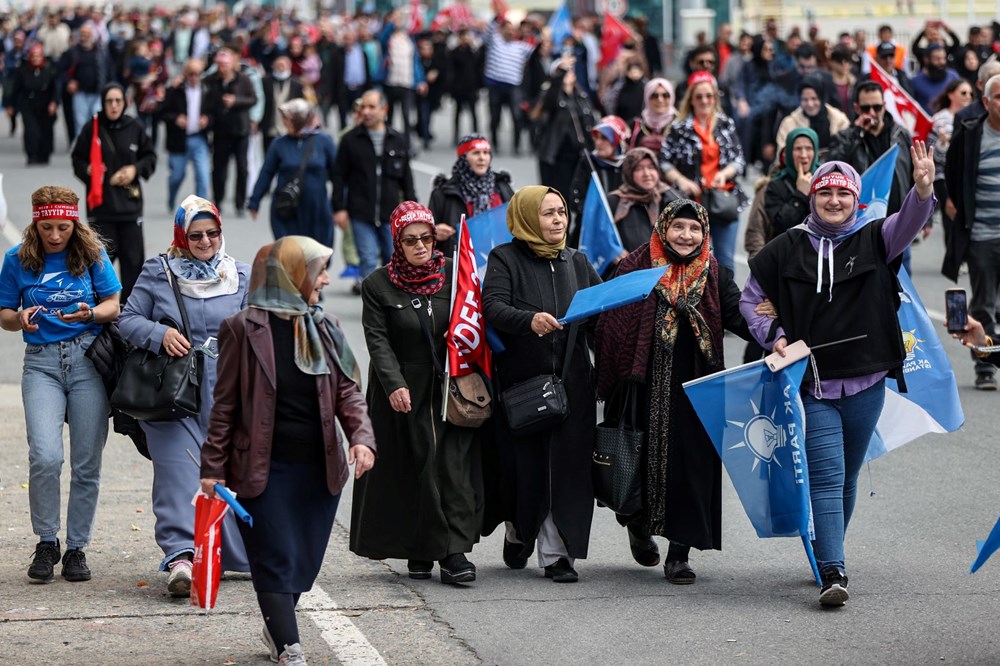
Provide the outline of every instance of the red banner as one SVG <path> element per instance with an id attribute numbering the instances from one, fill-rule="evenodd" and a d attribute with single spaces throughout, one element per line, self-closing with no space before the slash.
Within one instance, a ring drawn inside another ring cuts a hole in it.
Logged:
<path id="1" fill-rule="evenodd" d="M 447 340 L 450 376 L 457 377 L 471 374 L 474 370 L 474 366 L 478 365 L 489 378 L 491 374 L 491 352 L 486 340 L 485 325 L 482 309 L 481 290 L 476 258 L 464 215 L 459 234 L 458 259 L 454 268 L 456 287 Z"/>
<path id="2" fill-rule="evenodd" d="M 218 497 L 211 498 L 199 493 L 195 501 L 194 551 L 192 567 L 191 605 L 207 609 L 213 609 L 216 603 L 221 573 L 222 522 L 229 507 L 226 502 Z"/>
<path id="3" fill-rule="evenodd" d="M 878 64 L 871 61 L 871 78 L 883 87 L 883 93 L 886 109 L 893 117 L 895 121 L 907 129 L 914 139 L 925 141 L 933 126 L 933 122 L 919 104 L 896 83 L 889 76 Z"/>
<path id="4" fill-rule="evenodd" d="M 90 185 L 87 196 L 87 207 L 92 210 L 99 207 L 103 204 L 103 183 L 105 168 L 103 161 L 100 138 L 98 128 L 98 117 L 95 113 L 93 117 L 93 132 L 89 151 L 90 173 Z"/>
<path id="5" fill-rule="evenodd" d="M 602 69 L 612 62 L 618 55 L 623 44 L 633 37 L 631 31 L 616 16 L 605 12 L 601 32 L 601 59 L 598 66 Z"/>

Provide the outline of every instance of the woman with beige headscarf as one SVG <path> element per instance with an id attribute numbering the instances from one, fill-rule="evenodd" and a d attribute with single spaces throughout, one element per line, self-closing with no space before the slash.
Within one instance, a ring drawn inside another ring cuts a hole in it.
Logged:
<path id="1" fill-rule="evenodd" d="M 279 106 L 278 110 L 287 129 L 287 134 L 276 139 L 270 145 L 247 206 L 252 218 L 256 219 L 262 198 L 270 192 L 272 182 L 277 176 L 277 182 L 271 196 L 270 222 L 275 240 L 288 235 L 308 236 L 329 247 L 333 245 L 333 215 L 330 198 L 327 193 L 327 182 L 332 171 L 336 155 L 336 148 L 333 138 L 319 129 L 314 106 L 304 99 L 292 99 Z M 288 183 L 299 178 L 300 198 L 294 214 L 284 215 L 274 205 L 276 196 Z"/>
<path id="2" fill-rule="evenodd" d="M 594 503 L 591 476 L 596 407 L 589 350 L 590 330 L 585 328 L 575 335 L 556 320 L 565 313 L 576 291 L 601 283 L 586 256 L 565 246 L 568 219 L 566 201 L 558 191 L 544 186 L 531 186 L 520 189 L 509 202 L 506 222 L 515 240 L 495 248 L 490 254 L 483 289 L 483 306 L 486 320 L 497 332 L 506 350 L 494 355 L 495 369 L 494 381 L 498 395 L 513 385 L 546 373 L 562 377 L 569 403 L 569 417 L 541 434 L 523 435 L 513 431 L 502 408 L 496 411 L 496 463 L 500 468 L 500 496 L 508 500 L 488 508 L 484 532 L 489 533 L 501 521 L 507 521 L 503 560 L 512 569 L 524 568 L 537 540 L 539 564 L 555 582 L 575 582 L 578 577 L 573 565 L 575 558 L 586 558 Z M 568 365 L 564 367 L 565 351 L 572 338 L 576 340 Z"/>

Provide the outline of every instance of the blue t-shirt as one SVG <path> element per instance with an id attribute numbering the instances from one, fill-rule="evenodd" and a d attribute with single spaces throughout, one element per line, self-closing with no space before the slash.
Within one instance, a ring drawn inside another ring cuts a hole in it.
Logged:
<path id="1" fill-rule="evenodd" d="M 36 321 L 40 328 L 33 333 L 23 332 L 24 342 L 30 344 L 45 344 L 73 339 L 87 332 L 99 335 L 102 324 L 66 323 L 58 318 L 57 312 L 75 303 L 86 302 L 92 309 L 95 305 L 95 288 L 99 299 L 118 293 L 122 287 L 106 251 L 102 249 L 101 263 L 93 265 L 90 270 L 79 276 L 72 275 L 67 266 L 67 251 L 46 254 L 44 270 L 38 275 L 24 268 L 18 257 L 19 244 L 5 254 L 0 275 L 0 307 L 16 310 L 40 305 L 47 309 Z"/>

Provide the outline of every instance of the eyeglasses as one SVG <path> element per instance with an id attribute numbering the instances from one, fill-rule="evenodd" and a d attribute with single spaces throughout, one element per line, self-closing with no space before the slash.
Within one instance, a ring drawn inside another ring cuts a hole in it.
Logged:
<path id="1" fill-rule="evenodd" d="M 884 104 L 859 104 L 859 108 L 862 113 L 868 113 L 873 111 L 877 113 L 881 112 L 884 108 Z"/>
<path id="2" fill-rule="evenodd" d="M 201 241 L 203 237 L 207 236 L 210 239 L 216 239 L 220 237 L 222 233 L 220 229 L 214 229 L 206 232 L 194 232 L 187 234 L 188 241 L 197 242 Z"/>
<path id="3" fill-rule="evenodd" d="M 650 95 L 650 99 L 664 99 L 668 100 L 672 97 L 669 93 L 665 92 L 655 92 Z"/>
<path id="4" fill-rule="evenodd" d="M 404 246 L 410 248 L 414 247 L 419 243 L 426 247 L 432 246 L 434 239 L 433 234 L 428 233 L 420 236 L 409 236 L 400 238 L 400 243 Z"/>

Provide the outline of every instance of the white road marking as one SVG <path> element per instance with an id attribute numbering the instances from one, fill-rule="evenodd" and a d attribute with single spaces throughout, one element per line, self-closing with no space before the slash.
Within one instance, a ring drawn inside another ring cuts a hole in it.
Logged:
<path id="1" fill-rule="evenodd" d="M 18 245 L 21 241 L 22 236 L 21 231 L 15 226 L 13 222 L 8 219 L 2 226 L 2 232 L 6 240 L 12 247 Z"/>
<path id="2" fill-rule="evenodd" d="M 334 601 L 320 586 L 314 584 L 311 590 L 301 595 L 299 605 L 304 608 L 309 608 L 306 614 L 320 630 L 323 638 L 334 651 L 337 658 L 341 663 L 353 666 L 387 666 L 385 660 L 347 616 L 343 615 Z"/>
<path id="3" fill-rule="evenodd" d="M 413 160 L 410 163 L 412 170 L 431 176 L 435 176 L 443 172 L 443 170 L 429 163 Z"/>

